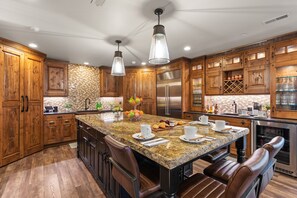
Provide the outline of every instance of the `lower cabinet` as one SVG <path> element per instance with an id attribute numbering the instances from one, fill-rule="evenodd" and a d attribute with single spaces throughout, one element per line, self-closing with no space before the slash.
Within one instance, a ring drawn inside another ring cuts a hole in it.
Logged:
<path id="1" fill-rule="evenodd" d="M 235 126 L 249 128 L 250 132 L 247 136 L 247 141 L 246 156 L 248 157 L 250 156 L 252 151 L 251 148 L 251 132 L 252 134 L 251 127 L 251 121 L 250 119 L 238 118 L 230 117 L 215 115 L 208 115 L 210 121 L 211 120 L 224 120 L 230 124 L 228 125 Z M 202 114 L 200 114 L 184 113 L 184 119 L 193 120 L 198 120 L 199 118 Z M 237 154 L 237 150 L 234 142 L 230 147 L 230 152 L 231 154 L 236 156 Z"/>
<path id="2" fill-rule="evenodd" d="M 59 143 L 76 140 L 76 130 L 75 115 L 73 114 L 60 114 L 56 115 L 45 115 L 44 118 L 44 144 L 46 145 L 50 144 Z"/>
<path id="3" fill-rule="evenodd" d="M 84 163 L 99 185 L 102 190 L 104 190 L 107 197 L 115 197 L 115 182 L 111 175 L 111 165 L 109 162 L 109 152 L 104 140 L 104 134 L 79 121 L 78 122 L 77 138 L 78 148 L 77 152 L 78 156 Z"/>

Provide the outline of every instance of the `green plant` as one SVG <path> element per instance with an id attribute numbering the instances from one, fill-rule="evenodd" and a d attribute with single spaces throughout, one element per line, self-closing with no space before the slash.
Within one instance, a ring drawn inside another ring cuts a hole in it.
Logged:
<path id="1" fill-rule="evenodd" d="M 263 107 L 263 109 L 267 111 L 270 110 L 271 106 L 270 108 L 270 104 L 264 104 Z"/>
<path id="2" fill-rule="evenodd" d="M 72 108 L 72 104 L 70 103 L 65 103 L 64 107 L 67 109 L 68 109 Z"/>

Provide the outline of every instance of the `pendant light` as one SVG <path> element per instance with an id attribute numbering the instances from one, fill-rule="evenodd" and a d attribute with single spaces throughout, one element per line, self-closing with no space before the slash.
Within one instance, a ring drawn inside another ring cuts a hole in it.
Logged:
<path id="1" fill-rule="evenodd" d="M 163 25 L 160 25 L 160 16 L 163 12 L 163 9 L 159 8 L 157 8 L 154 12 L 158 17 L 158 24 L 153 27 L 154 31 L 153 33 L 151 45 L 149 59 L 149 63 L 157 65 L 160 64 L 165 64 L 170 62 L 169 58 L 169 54 L 168 49 L 166 37 L 165 33 L 165 29 Z"/>
<path id="2" fill-rule="evenodd" d="M 118 46 L 118 50 L 116 51 L 115 52 L 115 53 L 112 65 L 111 75 L 116 76 L 125 76 L 125 68 L 123 59 L 122 54 L 121 50 L 120 52 L 119 49 L 119 44 L 122 42 L 119 40 L 114 41 L 116 42 Z"/>

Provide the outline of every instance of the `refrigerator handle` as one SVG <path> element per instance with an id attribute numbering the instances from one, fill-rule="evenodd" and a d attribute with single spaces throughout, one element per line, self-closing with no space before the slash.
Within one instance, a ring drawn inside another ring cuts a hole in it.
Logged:
<path id="1" fill-rule="evenodd" d="M 168 93 L 168 85 L 165 85 L 165 115 L 168 115 L 169 113 L 169 111 L 168 108 L 169 110 L 168 103 L 169 98 Z"/>
<path id="2" fill-rule="evenodd" d="M 170 87 L 169 85 L 167 90 L 168 92 L 168 115 L 170 115 L 170 109 L 171 111 L 170 106 L 170 96 L 171 98 L 170 93 Z"/>

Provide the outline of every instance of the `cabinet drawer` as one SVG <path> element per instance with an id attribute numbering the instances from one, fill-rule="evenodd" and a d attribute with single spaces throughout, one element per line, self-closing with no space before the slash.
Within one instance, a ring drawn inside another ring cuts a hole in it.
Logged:
<path id="1" fill-rule="evenodd" d="M 193 120 L 194 116 L 192 115 L 194 114 L 184 113 L 184 119 L 191 120 Z"/>
<path id="2" fill-rule="evenodd" d="M 84 123 L 80 122 L 80 127 L 86 132 L 94 138 L 97 139 L 97 136 L 98 132 L 96 130 Z"/>

